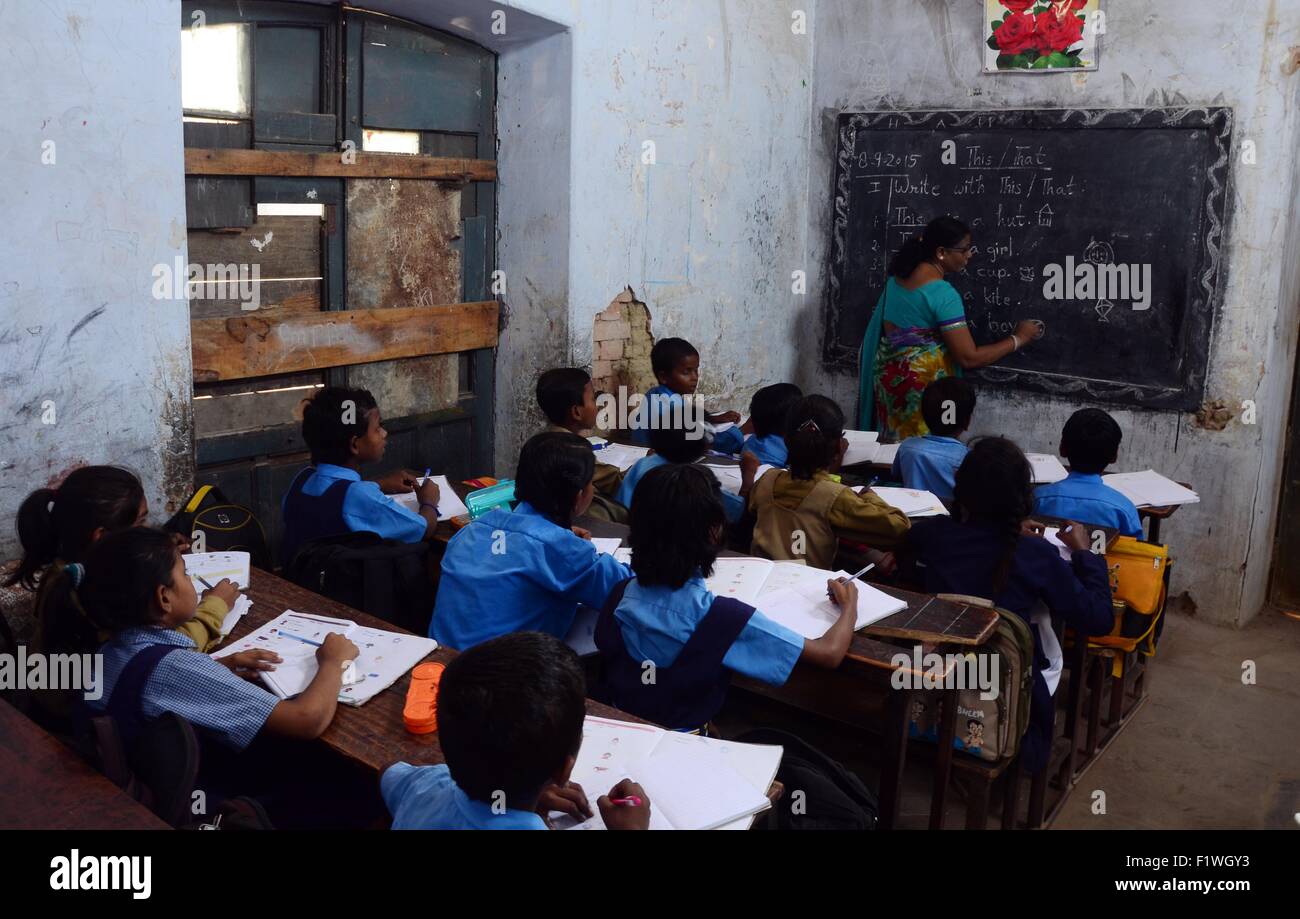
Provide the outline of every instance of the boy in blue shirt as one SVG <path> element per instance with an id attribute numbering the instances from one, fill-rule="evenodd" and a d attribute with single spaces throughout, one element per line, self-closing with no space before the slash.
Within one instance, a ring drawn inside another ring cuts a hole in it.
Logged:
<path id="1" fill-rule="evenodd" d="M 630 422 L 630 432 L 637 445 L 649 446 L 649 432 L 656 426 L 670 426 L 674 415 L 685 419 L 685 399 L 694 397 L 698 386 L 700 357 L 698 352 L 689 342 L 679 338 L 670 338 L 656 343 L 651 352 L 651 365 L 659 384 L 646 393 L 642 408 L 638 410 L 642 423 Z M 736 453 L 743 444 L 744 436 L 737 426 L 716 435 L 713 448 L 720 453 Z M 704 414 L 703 421 L 713 424 L 732 423 L 739 425 L 741 419 L 738 413 L 731 411 L 714 415 Z"/>
<path id="2" fill-rule="evenodd" d="M 922 413 L 930 433 L 904 440 L 899 446 L 893 466 L 893 475 L 908 488 L 930 491 L 943 500 L 953 499 L 956 472 L 968 454 L 968 448 L 959 439 L 969 428 L 976 403 L 976 393 L 969 383 L 958 377 L 943 377 L 932 382 L 925 390 L 922 401 Z"/>
<path id="3" fill-rule="evenodd" d="M 592 501 L 595 458 L 588 441 L 568 432 L 547 432 L 532 437 L 521 451 L 516 477 L 515 497 L 519 502 L 513 512 L 497 509 L 473 521 L 452 538 L 444 556 L 429 636 L 462 652 L 490 639 L 516 631 L 538 631 L 560 638 L 567 634 L 576 617 L 579 603 L 598 609 L 615 585 L 630 575 L 630 570 L 611 555 L 598 553 L 587 531 L 573 525 L 573 519 L 584 514 Z"/>
<path id="4" fill-rule="evenodd" d="M 1097 408 L 1087 408 L 1074 413 L 1064 426 L 1059 453 L 1069 461 L 1071 471 L 1065 480 L 1039 487 L 1035 493 L 1034 513 L 1118 529 L 1125 536 L 1143 538 L 1143 529 L 1137 509 L 1129 499 L 1102 481 L 1102 472 L 1116 461 L 1123 434 L 1119 426 L 1109 414 Z"/>
<path id="5" fill-rule="evenodd" d="M 621 506 L 630 508 L 637 485 L 648 472 L 666 465 L 694 464 L 704 456 L 707 448 L 707 439 L 697 436 L 692 439 L 691 432 L 678 427 L 653 429 L 650 433 L 650 445 L 653 452 L 635 463 L 626 473 L 616 497 Z M 747 452 L 742 458 L 740 464 L 742 483 L 738 494 L 722 492 L 723 506 L 729 523 L 737 523 L 744 517 L 748 496 L 752 490 L 755 476 L 760 464 L 758 460 Z"/>
<path id="6" fill-rule="evenodd" d="M 411 544 L 431 537 L 437 527 L 439 491 L 432 478 L 419 485 L 417 473 L 402 469 L 376 481 L 361 481 L 360 467 L 381 461 L 386 448 L 387 431 L 382 426 L 379 409 L 372 395 L 365 390 L 330 387 L 320 390 L 304 407 L 302 433 L 312 453 L 312 465 L 301 471 L 282 500 L 284 531 L 280 559 L 287 567 L 305 542 L 356 532 L 373 532 L 383 538 Z M 388 495 L 414 493 L 419 497 L 419 512 L 405 508 Z"/>
<path id="7" fill-rule="evenodd" d="M 573 651 L 557 639 L 539 633 L 523 632 L 496 638 L 458 656 L 447 667 L 440 681 L 437 718 L 444 765 L 416 767 L 402 761 L 388 768 L 381 777 L 381 793 L 393 817 L 393 829 L 466 829 L 547 830 L 546 815 L 555 810 L 582 822 L 593 815 L 583 788 L 569 781 L 581 746 L 585 713 L 585 681 L 581 663 Z M 651 807 L 643 788 L 625 779 L 596 802 L 608 829 L 648 829 Z"/>
<path id="8" fill-rule="evenodd" d="M 751 399 L 749 425 L 753 432 L 744 440 L 743 451 L 754 454 L 761 463 L 781 468 L 788 465 L 788 451 L 783 437 L 789 412 L 804 397 L 801 389 L 794 384 L 782 383 L 765 387 L 757 391 Z"/>

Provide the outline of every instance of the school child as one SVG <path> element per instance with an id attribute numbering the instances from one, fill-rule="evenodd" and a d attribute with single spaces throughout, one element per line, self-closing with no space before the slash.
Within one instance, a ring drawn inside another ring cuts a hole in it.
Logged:
<path id="1" fill-rule="evenodd" d="M 393 817 L 393 830 L 427 829 L 547 830 L 546 814 L 557 810 L 581 821 L 593 816 L 584 789 L 569 780 L 582 742 L 585 711 L 585 679 L 579 658 L 569 647 L 553 637 L 535 632 L 521 632 L 494 638 L 458 656 L 447 667 L 440 681 L 438 700 L 438 734 L 446 764 L 417 767 L 401 761 L 388 768 L 381 777 L 381 793 Z M 625 779 L 595 802 L 608 829 L 648 829 L 652 805 L 641 786 Z"/>
<path id="2" fill-rule="evenodd" d="M 942 377 L 927 385 L 922 400 L 922 411 L 929 433 L 908 438 L 899 445 L 892 474 L 908 488 L 929 491 L 944 500 L 952 499 L 956 471 L 967 455 L 967 447 L 959 439 L 969 428 L 976 402 L 975 390 L 965 379 L 958 377 Z"/>
<path id="3" fill-rule="evenodd" d="M 784 684 L 798 660 L 834 670 L 845 657 L 856 623 L 857 590 L 853 582 L 828 581 L 828 591 L 842 612 L 837 621 L 821 639 L 806 639 L 745 603 L 711 594 L 706 583 L 722 546 L 725 519 L 718 482 L 706 469 L 693 465 L 669 465 L 647 472 L 633 499 L 630 539 L 634 577 L 618 585 L 603 605 L 594 636 L 604 667 L 596 698 L 625 711 L 673 729 L 697 730 L 711 720 L 722 706 L 732 671 L 778 686 Z M 654 665 L 654 681 L 645 681 L 646 661 Z"/>
<path id="4" fill-rule="evenodd" d="M 838 473 L 847 447 L 842 410 L 831 399 L 816 395 L 803 398 L 789 413 L 785 437 L 789 455 L 789 470 L 770 470 L 756 483 L 750 498 L 750 510 L 757 515 L 752 551 L 757 556 L 780 560 L 801 560 L 816 568 L 833 569 L 840 538 L 873 547 L 872 561 L 884 561 L 878 550 L 892 548 L 900 542 L 911 524 L 905 514 L 869 492 L 861 495 L 839 481 Z"/>
<path id="5" fill-rule="evenodd" d="M 788 452 L 784 437 L 788 414 L 803 397 L 802 390 L 793 384 L 783 383 L 764 387 L 756 392 L 750 403 L 750 424 L 753 432 L 745 439 L 743 451 L 754 454 L 761 463 L 784 468 L 788 461 Z"/>
<path id="6" fill-rule="evenodd" d="M 21 585 L 36 592 L 34 611 L 36 626 L 34 650 L 45 654 L 92 654 L 109 636 L 88 617 L 77 594 L 84 572 L 82 563 L 89 549 L 104 535 L 144 524 L 148 516 L 148 505 L 140 480 L 127 470 L 110 466 L 87 466 L 72 471 L 57 488 L 42 488 L 31 493 L 20 506 L 16 520 L 17 534 L 25 552 L 19 566 L 5 582 L 5 586 Z M 221 624 L 238 596 L 238 589 L 227 579 L 205 592 L 193 619 L 178 625 L 178 630 L 191 639 L 199 650 L 206 651 L 219 641 Z M 67 727 L 77 692 L 64 690 L 48 690 L 32 694 L 46 724 L 57 731 Z"/>
<path id="7" fill-rule="evenodd" d="M 418 473 L 402 469 L 376 481 L 361 481 L 360 468 L 383 459 L 387 437 L 375 399 L 367 390 L 328 387 L 304 404 L 302 434 L 310 449 L 312 465 L 300 471 L 282 500 L 284 532 L 280 559 L 287 567 L 305 542 L 338 536 L 351 532 L 372 532 L 383 538 L 413 544 L 432 536 L 438 524 L 438 486 L 430 479 L 418 485 Z M 388 495 L 414 493 L 419 497 L 419 512 L 405 508 Z"/>
<path id="8" fill-rule="evenodd" d="M 650 433 L 651 454 L 638 461 L 629 469 L 615 499 L 625 507 L 630 507 L 638 484 L 649 471 L 666 465 L 695 463 L 704 456 L 709 442 L 701 427 L 694 432 L 678 427 L 654 428 Z M 754 477 L 759 465 L 757 458 L 746 452 L 740 463 L 742 482 L 738 495 L 722 491 L 722 499 L 728 523 L 738 523 L 745 514 L 748 495 L 752 492 Z"/>
<path id="9" fill-rule="evenodd" d="M 1065 480 L 1039 487 L 1035 493 L 1034 513 L 1075 520 L 1094 525 L 1116 528 L 1125 536 L 1142 539 L 1143 529 L 1137 509 L 1129 499 L 1103 482 L 1102 474 L 1108 466 L 1116 462 L 1123 431 L 1109 414 L 1097 408 L 1085 408 L 1075 413 L 1065 424 L 1059 449 L 1070 465 L 1070 473 Z"/>
<path id="10" fill-rule="evenodd" d="M 652 369 L 659 384 L 645 394 L 644 403 L 637 413 L 642 416 L 640 425 L 633 423 L 630 432 L 636 443 L 642 446 L 649 446 L 649 433 L 655 426 L 670 426 L 675 417 L 686 417 L 686 400 L 694 397 L 698 386 L 700 358 L 698 351 L 689 342 L 679 338 L 669 338 L 656 343 L 651 352 Z M 713 448 L 722 453 L 736 453 L 743 444 L 744 437 L 738 427 L 733 427 L 715 437 Z M 713 424 L 733 423 L 739 425 L 741 419 L 738 413 L 731 411 L 723 413 L 702 415 L 704 421 Z"/>
<path id="11" fill-rule="evenodd" d="M 171 711 L 208 732 L 219 744 L 242 751 L 263 731 L 293 739 L 314 739 L 324 732 L 336 710 L 343 666 L 359 654 L 355 645 L 340 634 L 330 634 L 315 654 L 320 665 L 316 678 L 300 696 L 286 701 L 246 679 L 260 671 L 273 670 L 281 658 L 267 650 L 246 651 L 217 660 L 196 650 L 193 641 L 176 628 L 194 617 L 198 599 L 173 536 L 160 530 L 135 528 L 104 536 L 88 554 L 81 596 L 90 617 L 113 636 L 102 648 L 103 662 L 102 697 L 85 703 L 94 711 L 111 713 L 129 735 L 149 720 Z"/>
<path id="12" fill-rule="evenodd" d="M 598 608 L 615 584 L 630 575 L 629 569 L 610 555 L 598 553 L 585 530 L 573 526 L 573 519 L 583 514 L 592 501 L 594 457 L 589 444 L 577 436 L 567 432 L 537 434 L 524 445 L 517 468 L 515 496 L 519 503 L 513 512 L 497 509 L 470 523 L 451 539 L 442 562 L 441 576 L 429 634 L 443 644 L 464 651 L 490 639 L 516 631 L 540 631 L 562 639 L 573 624 L 579 603 Z"/>
<path id="13" fill-rule="evenodd" d="M 598 412 L 593 384 L 590 377 L 585 371 L 575 368 L 557 368 L 541 373 L 537 385 L 537 399 L 540 407 L 551 423 L 545 430 L 553 432 L 567 432 L 586 438 L 596 426 Z M 626 506 L 617 503 L 617 496 L 624 477 L 623 471 L 617 466 L 600 462 L 598 452 L 593 481 L 596 493 L 588 515 L 622 524 L 627 524 Z"/>
<path id="14" fill-rule="evenodd" d="M 1104 557 L 1090 553 L 1086 528 L 1074 522 L 1060 532 L 1060 538 L 1071 550 L 1071 562 L 1064 562 L 1056 548 L 1039 536 L 1022 535 L 1022 525 L 1033 510 L 1032 475 L 1029 463 L 1014 442 L 1001 438 L 987 438 L 977 441 L 957 473 L 955 493 L 959 516 L 926 518 L 916 522 L 899 554 L 899 571 L 929 592 L 981 596 L 1025 620 L 1034 636 L 1035 644 L 1030 724 L 1021 748 L 1026 768 L 1033 772 L 1045 767 L 1050 753 L 1054 713 L 1052 700 L 1062 668 L 1062 653 L 1051 624 L 1053 614 L 1084 637 L 1110 633 L 1113 623 L 1109 579 Z"/>

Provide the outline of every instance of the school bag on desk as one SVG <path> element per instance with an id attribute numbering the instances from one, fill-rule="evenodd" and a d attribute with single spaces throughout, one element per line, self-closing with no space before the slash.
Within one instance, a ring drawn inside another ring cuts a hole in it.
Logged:
<path id="1" fill-rule="evenodd" d="M 990 601 L 976 597 L 940 594 L 937 599 L 998 610 L 999 619 L 993 635 L 971 655 L 993 655 L 998 667 L 998 694 L 995 700 L 983 700 L 979 688 L 960 689 L 955 693 L 958 709 L 953 744 L 957 750 L 990 762 L 1013 758 L 1018 752 L 1029 721 L 1035 644 L 1030 626 L 1016 614 L 996 608 Z M 936 693 L 919 693 L 915 699 L 909 729 L 909 737 L 935 743 L 938 738 L 938 710 Z"/>
<path id="2" fill-rule="evenodd" d="M 264 528 L 250 509 L 229 501 L 216 486 L 204 485 L 197 489 L 174 516 L 165 523 L 165 530 L 183 535 L 186 539 L 194 539 L 196 533 L 202 532 L 203 545 L 201 549 L 196 545 L 192 551 L 213 552 L 242 551 L 249 552 L 251 566 L 271 571 L 272 566 L 271 555 Z"/>

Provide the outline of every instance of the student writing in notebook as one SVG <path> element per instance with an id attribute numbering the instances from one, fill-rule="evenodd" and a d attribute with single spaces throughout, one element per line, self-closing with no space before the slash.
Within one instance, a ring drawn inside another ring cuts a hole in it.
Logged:
<path id="1" fill-rule="evenodd" d="M 718 481 L 704 468 L 693 465 L 669 465 L 647 472 L 633 499 L 630 537 L 634 577 L 618 585 L 605 602 L 594 632 L 603 670 L 595 697 L 632 714 L 673 729 L 696 730 L 707 724 L 722 706 L 732 671 L 775 685 L 784 685 L 798 660 L 833 669 L 840 664 L 848 650 L 856 623 L 857 589 L 853 582 L 830 581 L 827 588 L 841 615 L 821 639 L 807 639 L 736 599 L 714 597 L 706 583 L 722 545 L 726 521 Z M 653 680 L 646 680 L 647 666 L 653 666 Z"/>
<path id="2" fill-rule="evenodd" d="M 542 373 L 538 380 L 536 391 L 538 403 L 550 424 L 546 430 L 552 432 L 567 432 L 586 438 L 596 426 L 598 410 L 591 378 L 585 371 L 575 368 L 556 368 Z M 618 466 L 600 462 L 598 452 L 592 481 L 596 492 L 588 512 L 591 516 L 624 524 L 628 521 L 626 507 L 616 501 L 625 474 Z"/>
<path id="3" fill-rule="evenodd" d="M 1143 530 L 1138 512 L 1132 501 L 1103 482 L 1102 475 L 1107 467 L 1117 461 L 1123 431 L 1109 414 L 1099 409 L 1087 408 L 1074 413 L 1064 426 L 1059 450 L 1071 466 L 1069 476 L 1063 481 L 1041 486 L 1035 492 L 1035 513 L 1075 520 L 1096 525 L 1116 528 L 1125 536 L 1142 538 Z"/>
<path id="4" fill-rule="evenodd" d="M 870 560 L 891 564 L 880 551 L 898 545 L 910 526 L 906 515 L 871 493 L 862 495 L 840 482 L 838 474 L 848 443 L 844 436 L 844 416 L 838 405 L 826 397 L 814 395 L 803 398 L 789 413 L 785 438 L 789 453 L 789 470 L 770 470 L 754 486 L 749 507 L 757 516 L 751 552 L 757 556 L 778 560 L 801 560 L 814 567 L 832 570 L 841 537 L 874 549 Z"/>
<path id="5" fill-rule="evenodd" d="M 429 829 L 541 830 L 548 828 L 547 814 L 555 810 L 582 822 L 593 815 L 585 790 L 569 780 L 582 743 L 586 708 L 584 675 L 578 656 L 561 641 L 541 633 L 519 632 L 483 643 L 452 660 L 441 678 L 438 699 L 438 733 L 445 764 L 419 767 L 401 761 L 387 769 L 381 777 L 381 793 L 393 817 L 393 830 Z M 622 780 L 596 801 L 607 829 L 648 829 L 652 803 L 636 782 Z"/>
<path id="6" fill-rule="evenodd" d="M 284 533 L 280 559 L 287 567 L 303 544 L 312 540 L 338 536 L 353 532 L 370 532 L 405 544 L 431 538 L 438 524 L 438 486 L 430 479 L 418 485 L 419 474 L 402 469 L 376 481 L 362 481 L 360 468 L 383 460 L 387 437 L 375 399 L 366 389 L 324 388 L 304 404 L 302 434 L 312 453 L 312 465 L 299 473 L 282 500 Z M 410 510 L 388 496 L 414 492 L 419 498 L 419 512 Z"/>
<path id="7" fill-rule="evenodd" d="M 1030 722 L 1021 750 L 1027 770 L 1036 771 L 1046 766 L 1050 752 L 1054 713 L 1052 700 L 1063 665 L 1062 652 L 1052 629 L 1051 616 L 1056 615 L 1083 637 L 1109 633 L 1113 624 L 1109 578 L 1104 557 L 1092 554 L 1086 529 L 1075 522 L 1060 531 L 1060 538 L 1071 550 L 1071 562 L 1063 561 L 1056 547 L 1040 537 L 1022 532 L 1033 507 L 1032 474 L 1029 462 L 1015 444 L 1003 438 L 987 438 L 977 441 L 956 474 L 956 515 L 917 520 L 899 554 L 899 572 L 928 592 L 960 594 L 984 598 L 1022 618 L 1034 634 L 1035 643 Z"/>
<path id="8" fill-rule="evenodd" d="M 84 575 L 83 559 L 95 543 L 108 534 L 144 525 L 150 511 L 140 480 L 128 470 L 110 466 L 87 466 L 72 471 L 57 488 L 42 488 L 31 493 L 20 506 L 16 520 L 17 535 L 25 553 L 19 565 L 6 581 L 5 586 L 19 584 L 37 591 L 34 608 L 37 630 L 34 650 L 47 654 L 92 654 L 110 635 L 88 617 L 77 591 Z M 240 593 L 230 580 L 222 580 L 204 593 L 192 618 L 176 626 L 202 652 L 218 643 L 222 622 Z M 49 689 L 31 694 L 46 725 L 56 730 L 68 730 L 75 691 Z"/>
<path id="9" fill-rule="evenodd" d="M 612 556 L 598 553 L 586 531 L 572 523 L 589 507 L 594 489 L 592 481 L 595 462 L 590 445 L 580 437 L 567 432 L 537 434 L 524 445 L 517 467 L 515 495 L 519 502 L 513 512 L 496 509 L 465 526 L 450 541 L 442 562 L 441 575 L 429 635 L 449 647 L 464 651 L 487 640 L 515 631 L 538 631 L 562 638 L 573 624 L 579 603 L 598 608 L 614 585 L 630 575 L 629 569 Z"/>
<path id="10" fill-rule="evenodd" d="M 250 681 L 260 671 L 273 669 L 279 658 L 269 650 L 246 651 L 217 660 L 197 651 L 192 640 L 176 628 L 194 617 L 199 601 L 172 535 L 159 530 L 136 528 L 103 537 L 89 553 L 81 593 L 87 611 L 98 625 L 113 635 L 101 650 L 104 660 L 102 699 L 87 702 L 93 710 L 109 712 L 130 732 L 165 712 L 175 712 L 231 749 L 244 750 L 262 730 L 293 739 L 314 739 L 324 732 L 335 714 L 344 664 L 358 656 L 358 648 L 342 635 L 330 634 L 316 652 L 320 670 L 304 694 L 285 701 Z"/>
<path id="11" fill-rule="evenodd" d="M 946 501 L 953 497 L 956 471 L 967 455 L 967 447 L 959 438 L 968 430 L 976 403 L 976 395 L 973 387 L 962 377 L 941 377 L 927 386 L 922 398 L 922 414 L 930 433 L 905 439 L 899 446 L 893 466 L 893 475 L 908 488 L 928 491 Z"/>

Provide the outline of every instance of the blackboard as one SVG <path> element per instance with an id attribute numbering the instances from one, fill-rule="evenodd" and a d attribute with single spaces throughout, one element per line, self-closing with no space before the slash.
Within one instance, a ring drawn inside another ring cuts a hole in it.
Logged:
<path id="1" fill-rule="evenodd" d="M 1042 319 L 1047 338 L 973 375 L 987 382 L 1069 397 L 1162 409 L 1191 410 L 1201 405 L 1214 319 L 1226 273 L 1222 264 L 1233 118 L 1231 108 L 1172 109 L 849 113 L 839 118 L 824 358 L 834 368 L 856 372 L 864 332 L 884 285 L 888 262 L 903 242 L 936 216 L 952 214 L 972 226 L 973 257 L 965 273 L 947 276 L 963 297 L 973 336 L 979 345 L 1005 338 L 1020 318 Z M 1109 289 L 1063 288 L 1069 299 L 1044 295 L 1047 279 L 1086 264 L 1110 281 Z M 1122 298 L 1117 267 L 1140 273 L 1126 279 L 1148 283 L 1149 304 Z"/>

